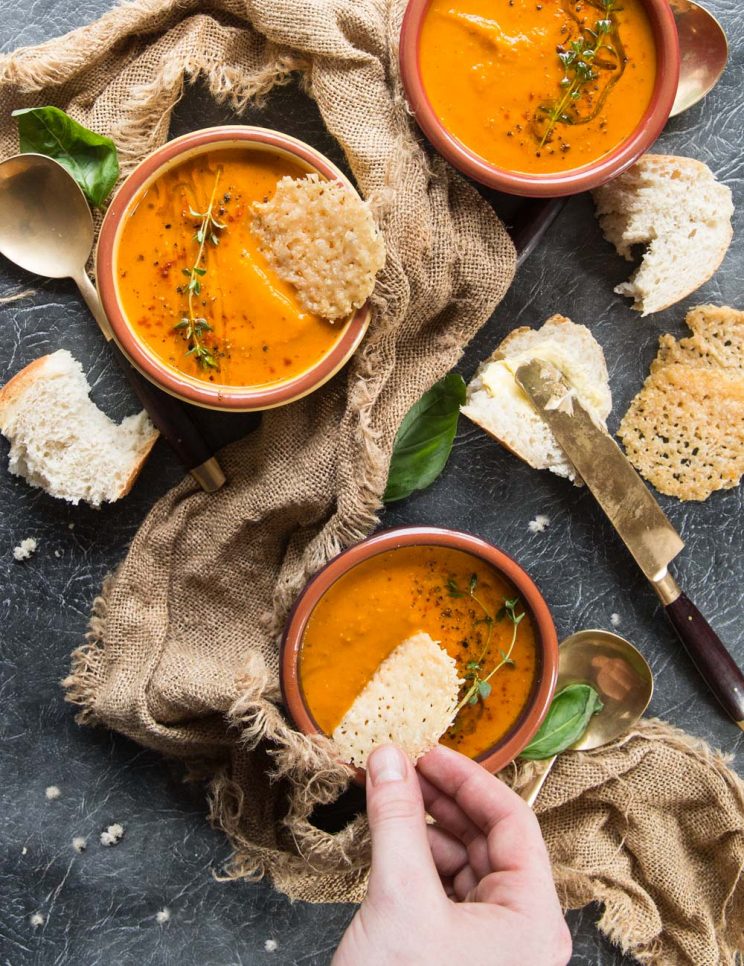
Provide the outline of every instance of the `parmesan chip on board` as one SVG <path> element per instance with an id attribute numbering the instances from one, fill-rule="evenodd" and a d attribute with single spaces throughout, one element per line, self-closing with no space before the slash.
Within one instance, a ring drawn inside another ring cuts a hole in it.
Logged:
<path id="1" fill-rule="evenodd" d="M 744 474 L 744 313 L 728 307 L 701 305 L 687 313 L 686 322 L 693 334 L 678 341 L 667 333 L 660 338 L 658 353 L 642 389 L 631 402 L 618 431 L 629 459 L 640 473 L 662 493 L 684 500 L 704 500 L 716 490 L 736 487 Z"/>
<path id="2" fill-rule="evenodd" d="M 618 432 L 630 460 L 639 472 L 662 493 L 684 500 L 704 500 L 716 490 L 737 487 L 744 472 L 744 380 L 710 369 L 671 364 L 659 369 L 650 376 L 626 413 Z"/>
<path id="3" fill-rule="evenodd" d="M 357 767 L 365 767 L 368 756 L 379 745 L 395 742 L 415 761 L 435 746 L 454 719 L 462 680 L 458 677 L 456 661 L 426 633 L 419 632 L 400 644 L 379 666 L 334 731 L 332 736 L 342 760 Z"/>

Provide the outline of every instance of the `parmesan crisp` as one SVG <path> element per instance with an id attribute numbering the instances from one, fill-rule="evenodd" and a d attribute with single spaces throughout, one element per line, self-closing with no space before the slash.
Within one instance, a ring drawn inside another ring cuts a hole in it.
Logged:
<path id="1" fill-rule="evenodd" d="M 301 179 L 285 177 L 278 182 L 274 195 L 266 202 L 253 204 L 254 217 L 252 228 L 261 242 L 262 250 L 276 273 L 295 288 L 299 300 L 308 311 L 331 320 L 346 318 L 353 310 L 362 306 L 373 291 L 376 275 L 385 263 L 385 248 L 382 236 L 377 229 L 368 206 L 348 187 L 338 182 L 322 180 L 316 173 Z"/>
<path id="2" fill-rule="evenodd" d="M 343 760 L 358 767 L 364 767 L 370 754 L 377 746 L 391 742 L 400 746 L 414 762 L 435 746 L 454 719 L 462 680 L 458 677 L 456 661 L 426 633 L 419 632 L 401 643 L 380 665 L 334 731 L 332 737 Z"/>

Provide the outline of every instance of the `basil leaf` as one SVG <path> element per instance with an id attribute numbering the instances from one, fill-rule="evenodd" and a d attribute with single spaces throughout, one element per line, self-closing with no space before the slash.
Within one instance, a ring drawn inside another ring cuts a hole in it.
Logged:
<path id="1" fill-rule="evenodd" d="M 119 177 L 119 165 L 116 147 L 112 139 L 97 134 L 87 129 L 56 107 L 48 106 L 14 111 L 12 116 L 17 117 L 21 152 L 42 154 L 56 160 L 71 174 L 93 206 L 100 206 L 110 192 Z"/>
<path id="2" fill-rule="evenodd" d="M 460 374 L 450 373 L 437 383 L 414 404 L 403 419 L 395 440 L 386 489 L 382 501 L 389 503 L 406 498 L 415 491 L 425 489 L 435 481 L 446 465 L 456 433 L 460 406 L 465 402 L 465 382 Z"/>
<path id="3" fill-rule="evenodd" d="M 537 760 L 551 757 L 562 752 L 577 742 L 585 732 L 592 716 L 602 710 L 603 706 L 598 694 L 589 684 L 572 684 L 564 688 L 554 696 L 548 714 L 531 742 L 521 753 L 520 757 L 529 760 Z"/>

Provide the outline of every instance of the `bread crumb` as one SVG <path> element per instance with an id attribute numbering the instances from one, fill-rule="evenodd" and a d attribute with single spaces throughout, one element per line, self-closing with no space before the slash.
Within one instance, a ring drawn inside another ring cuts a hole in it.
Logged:
<path id="1" fill-rule="evenodd" d="M 156 922 L 161 925 L 165 924 L 170 921 L 171 915 L 170 910 L 166 907 L 165 907 L 156 913 Z"/>
<path id="2" fill-rule="evenodd" d="M 45 795 L 47 799 L 51 801 L 57 799 L 61 797 L 61 791 L 59 787 L 55 785 L 50 785 L 45 790 Z"/>
<path id="3" fill-rule="evenodd" d="M 619 626 L 621 622 L 621 618 L 619 614 L 614 611 L 610 616 L 610 621 L 613 627 Z"/>
<path id="4" fill-rule="evenodd" d="M 22 540 L 19 545 L 13 549 L 13 555 L 16 561 L 23 561 L 29 559 L 35 552 L 38 546 L 38 542 L 34 537 L 29 537 Z"/>
<path id="5" fill-rule="evenodd" d="M 546 530 L 550 523 L 550 518 L 547 516 L 539 513 L 535 518 L 528 523 L 528 528 L 531 533 L 541 533 Z"/>
<path id="6" fill-rule="evenodd" d="M 85 851 L 87 847 L 87 839 L 82 836 L 77 836 L 72 839 L 72 845 L 74 849 L 77 853 L 81 853 Z"/>
<path id="7" fill-rule="evenodd" d="M 70 522 L 69 524 L 68 522 L 68 528 L 69 530 L 73 530 L 75 528 L 75 524 L 74 522 Z"/>
<path id="8" fill-rule="evenodd" d="M 29 920 L 31 926 L 35 929 L 40 927 L 44 925 L 46 920 L 44 915 L 40 912 L 36 912 L 31 915 Z"/>
<path id="9" fill-rule="evenodd" d="M 118 823 L 114 823 L 101 832 L 100 837 L 101 844 L 105 846 L 112 846 L 117 845 L 122 838 L 125 831 L 123 826 Z"/>
<path id="10" fill-rule="evenodd" d="M 272 952 L 276 951 L 278 947 L 278 942 L 274 939 L 267 939 L 264 944 L 264 948 L 266 952 Z"/>

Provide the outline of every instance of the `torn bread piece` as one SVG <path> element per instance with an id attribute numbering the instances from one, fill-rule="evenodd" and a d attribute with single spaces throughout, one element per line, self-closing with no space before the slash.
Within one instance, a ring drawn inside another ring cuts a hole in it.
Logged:
<path id="1" fill-rule="evenodd" d="M 357 767 L 365 767 L 368 756 L 378 746 L 391 742 L 400 746 L 414 762 L 436 745 L 455 717 L 460 688 L 463 682 L 458 675 L 455 660 L 425 632 L 419 632 L 401 643 L 379 666 L 331 735 L 342 760 Z"/>
<path id="2" fill-rule="evenodd" d="M 504 339 L 490 358 L 481 365 L 467 388 L 466 404 L 461 408 L 464 414 L 517 456 L 536 469 L 547 469 L 572 481 L 578 481 L 575 470 L 566 457 L 549 428 L 513 377 L 519 367 L 535 358 L 554 365 L 561 371 L 581 404 L 604 429 L 612 404 L 608 373 L 603 351 L 587 328 L 559 315 L 553 315 L 540 329 L 518 328 Z"/>
<path id="3" fill-rule="evenodd" d="M 339 182 L 322 180 L 318 174 L 310 174 L 300 179 L 285 177 L 278 182 L 275 193 L 266 203 L 254 203 L 253 229 L 260 240 L 263 252 L 278 275 L 293 286 L 302 305 L 309 311 L 330 320 L 344 319 L 364 304 L 373 291 L 376 276 L 386 260 L 384 241 L 374 222 L 369 206 L 349 187 Z"/>
<path id="4" fill-rule="evenodd" d="M 129 416 L 118 426 L 89 399 L 90 388 L 80 365 L 67 350 L 60 350 L 31 362 L 0 390 L 0 430 L 10 442 L 9 471 L 26 479 L 30 485 L 44 489 L 51 495 L 74 504 L 84 501 L 95 507 L 117 500 L 129 492 L 158 436 L 145 412 Z"/>
<path id="5" fill-rule="evenodd" d="M 628 281 L 616 287 L 614 292 L 634 299 L 633 307 L 644 316 L 665 309 L 689 295 L 711 278 L 721 263 L 729 247 L 733 233 L 731 221 L 734 210 L 730 188 L 718 182 L 708 166 L 691 158 L 646 154 L 626 172 L 593 192 L 597 215 L 604 235 L 625 259 L 632 260 L 632 247 L 639 245 L 647 246 L 642 262 Z"/>

